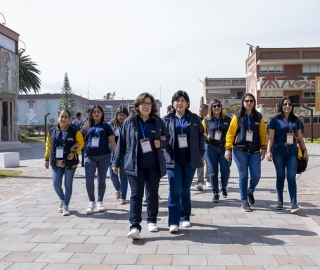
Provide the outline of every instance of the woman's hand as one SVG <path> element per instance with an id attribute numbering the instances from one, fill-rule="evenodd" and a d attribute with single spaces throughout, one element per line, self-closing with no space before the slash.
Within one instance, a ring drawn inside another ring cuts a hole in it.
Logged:
<path id="1" fill-rule="evenodd" d="M 70 152 L 74 152 L 78 147 L 78 143 L 76 143 L 70 148 Z"/>
<path id="2" fill-rule="evenodd" d="M 160 140 L 154 140 L 155 149 L 156 148 L 160 148 Z"/>
<path id="3" fill-rule="evenodd" d="M 304 150 L 304 160 L 305 158 L 308 164 L 309 157 L 308 156 L 307 150 Z"/>
<path id="4" fill-rule="evenodd" d="M 267 151 L 266 157 L 267 161 L 271 162 L 273 160 L 273 156 L 271 151 L 269 151 L 268 153 Z"/>
<path id="5" fill-rule="evenodd" d="M 231 150 L 226 150 L 225 153 L 224 157 L 225 157 L 227 161 L 230 161 L 231 159 Z"/>
<path id="6" fill-rule="evenodd" d="M 118 168 L 116 167 L 112 167 L 112 170 L 114 174 L 118 174 Z"/>
<path id="7" fill-rule="evenodd" d="M 75 154 L 72 152 L 70 152 L 67 157 L 67 160 L 72 160 L 74 158 Z"/>
<path id="8" fill-rule="evenodd" d="M 45 161 L 45 168 L 48 169 L 49 169 L 49 161 Z"/>
<path id="9" fill-rule="evenodd" d="M 261 156 L 261 161 L 265 158 L 266 150 L 267 149 L 262 149 L 260 154 Z"/>

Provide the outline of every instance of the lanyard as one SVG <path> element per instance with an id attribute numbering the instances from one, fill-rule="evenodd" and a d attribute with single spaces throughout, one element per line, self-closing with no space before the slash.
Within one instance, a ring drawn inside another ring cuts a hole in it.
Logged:
<path id="1" fill-rule="evenodd" d="M 63 131 L 61 131 L 58 137 L 58 146 L 63 146 L 64 137 L 63 136 Z"/>
<path id="2" fill-rule="evenodd" d="M 100 124 L 99 123 L 97 127 L 92 126 L 94 127 L 93 128 L 95 132 L 95 136 L 97 137 L 97 132 L 100 128 Z"/>
<path id="3" fill-rule="evenodd" d="M 184 116 L 180 119 L 181 118 L 177 117 L 180 125 L 181 130 L 181 134 L 183 134 L 183 130 L 182 126 L 183 128 L 184 119 L 185 115 L 182 115 Z"/>
<path id="4" fill-rule="evenodd" d="M 145 130 L 148 124 L 146 123 L 144 127 L 142 126 L 142 122 L 139 118 L 139 122 L 142 134 L 144 139 L 145 139 Z"/>
<path id="5" fill-rule="evenodd" d="M 251 124 L 251 117 L 252 116 L 248 115 L 247 116 L 248 129 L 250 132 L 251 128 L 251 126 L 250 128 Z"/>
<path id="6" fill-rule="evenodd" d="M 214 118 L 214 122 L 217 127 L 218 127 L 218 131 L 219 131 L 220 123 L 220 119 L 218 119 Z"/>
<path id="7" fill-rule="evenodd" d="M 292 123 L 291 121 L 288 121 L 288 119 L 284 118 L 284 122 L 286 122 L 288 126 L 289 132 L 288 133 L 292 132 L 293 133 L 294 133 L 292 127 L 291 129 Z"/>

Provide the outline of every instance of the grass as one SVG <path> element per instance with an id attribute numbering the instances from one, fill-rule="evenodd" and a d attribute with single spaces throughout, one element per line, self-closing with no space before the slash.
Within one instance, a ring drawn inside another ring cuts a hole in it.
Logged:
<path id="1" fill-rule="evenodd" d="M 43 135 L 35 135 L 29 136 L 25 134 L 21 133 L 20 136 L 20 138 L 21 142 L 25 143 L 26 142 L 45 142 L 45 136 Z"/>
<path id="2" fill-rule="evenodd" d="M 23 171 L 15 170 L 0 170 L 0 179 L 9 177 L 13 177 L 21 174 L 22 172 Z"/>

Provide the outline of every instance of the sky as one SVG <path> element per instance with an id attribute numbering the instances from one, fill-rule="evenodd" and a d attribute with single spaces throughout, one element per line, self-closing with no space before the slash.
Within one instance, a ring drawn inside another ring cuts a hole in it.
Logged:
<path id="1" fill-rule="evenodd" d="M 26 48 L 25 54 L 30 56 L 41 72 L 41 93 L 60 93 L 66 71 L 74 94 L 93 99 L 101 99 L 108 93 L 116 93 L 115 99 L 135 99 L 141 92 L 149 92 L 162 102 L 161 116 L 165 113 L 166 107 L 171 104 L 172 95 L 179 90 L 185 90 L 190 96 L 190 110 L 197 113 L 203 91 L 203 81 L 205 77 L 212 78 L 245 77 L 245 61 L 248 55 L 249 47 L 246 43 L 264 48 L 293 47 L 318 47 L 320 43 L 319 32 L 319 0 L 270 0 L 266 1 L 228 0 L 72 0 L 0 0 L 0 11 L 5 17 L 7 27 L 20 34 L 19 48 Z M 0 23 L 4 21 L 0 13 Z"/>

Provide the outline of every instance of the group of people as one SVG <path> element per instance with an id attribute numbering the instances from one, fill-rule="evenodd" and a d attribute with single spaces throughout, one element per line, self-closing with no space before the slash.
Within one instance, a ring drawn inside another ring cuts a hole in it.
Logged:
<path id="1" fill-rule="evenodd" d="M 87 214 L 92 214 L 95 208 L 99 211 L 104 211 L 103 199 L 106 188 L 106 176 L 108 168 L 113 185 L 116 191 L 116 198 L 120 200 L 120 204 L 126 204 L 128 181 L 131 189 L 129 220 L 131 224 L 128 238 L 140 239 L 143 199 L 146 195 L 148 231 L 158 232 L 157 219 L 160 198 L 158 194 L 160 179 L 167 174 L 169 186 L 168 203 L 168 226 L 171 233 L 179 232 L 179 226 L 190 227 L 191 205 L 191 197 L 190 190 L 196 170 L 198 176 L 197 189 L 202 190 L 206 171 L 208 171 L 207 184 L 212 190 L 214 203 L 220 203 L 220 192 L 225 199 L 228 195 L 227 189 L 232 159 L 236 165 L 239 173 L 239 188 L 243 211 L 248 212 L 255 203 L 254 192 L 259 182 L 261 173 L 261 162 L 266 156 L 268 161 L 273 161 L 276 169 L 276 187 L 278 198 L 276 209 L 283 210 L 283 193 L 285 177 L 287 178 L 291 204 L 291 213 L 295 214 L 303 210 L 297 203 L 297 189 L 295 176 L 297 167 L 297 140 L 304 150 L 304 158 L 309 159 L 301 132 L 301 122 L 293 113 L 293 103 L 291 97 L 283 97 L 280 101 L 278 114 L 269 121 L 267 141 L 267 129 L 261 114 L 256 109 L 256 98 L 248 92 L 242 99 L 239 112 L 231 118 L 224 114 L 221 102 L 214 98 L 209 104 L 200 106 L 199 116 L 189 110 L 190 98 L 185 91 L 179 90 L 174 94 L 166 116 L 160 118 L 157 113 L 157 107 L 153 96 L 148 93 L 142 93 L 135 99 L 131 115 L 125 107 L 120 106 L 110 124 L 104 122 L 104 114 L 101 106 L 95 106 L 89 111 L 86 123 L 80 128 L 70 124 L 71 116 L 69 110 L 61 110 L 58 116 L 58 126 L 50 129 L 46 143 L 45 168 L 52 167 L 53 186 L 61 201 L 58 210 L 65 215 L 70 215 L 68 207 L 72 192 L 72 183 L 75 170 L 79 162 L 78 153 L 84 148 L 83 156 L 86 178 L 86 187 L 89 199 Z M 98 182 L 98 200 L 94 195 L 94 181 L 96 170 Z M 62 189 L 62 180 L 65 174 L 65 194 Z M 219 188 L 219 170 L 221 177 Z"/>

